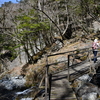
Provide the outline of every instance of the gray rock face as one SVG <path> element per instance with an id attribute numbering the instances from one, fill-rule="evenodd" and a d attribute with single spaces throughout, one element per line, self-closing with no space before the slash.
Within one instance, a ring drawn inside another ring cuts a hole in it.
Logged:
<path id="1" fill-rule="evenodd" d="M 84 75 L 73 81 L 75 82 L 73 84 L 75 85 L 74 90 L 77 92 L 85 83 L 89 83 L 89 82 L 91 79 L 91 77 L 87 74 Z"/>
<path id="2" fill-rule="evenodd" d="M 23 98 L 20 100 L 33 100 L 33 98 Z"/>
<path id="3" fill-rule="evenodd" d="M 66 63 L 68 59 L 66 58 L 68 57 L 61 56 L 63 57 L 59 57 L 57 60 L 57 62 L 65 61 L 66 59 Z"/>
<path id="4" fill-rule="evenodd" d="M 16 85 L 12 83 L 14 82 L 8 81 L 2 81 L 4 82 L 0 83 L 0 86 L 2 86 L 6 89 L 9 90 L 13 90 L 13 89 L 15 86 Z"/>
<path id="5" fill-rule="evenodd" d="M 26 54 L 24 53 L 26 52 L 21 52 L 20 58 L 18 55 L 16 59 L 12 61 L 8 67 L 9 70 L 13 69 L 15 67 L 22 66 L 27 63 L 27 59 L 28 59 Z"/>
<path id="6" fill-rule="evenodd" d="M 82 100 L 97 100 L 97 93 L 93 92 L 91 93 L 89 93 L 85 95 L 82 95 Z"/>
<path id="7" fill-rule="evenodd" d="M 84 75 L 80 77 L 74 81 L 74 85 L 72 86 L 75 86 L 74 89 L 77 95 L 77 96 L 82 98 L 82 100 L 98 100 L 97 97 L 98 93 L 99 95 L 99 90 L 98 86 L 94 85 L 95 84 L 90 83 L 92 78 L 93 77 L 91 77 L 87 74 Z"/>
<path id="8" fill-rule="evenodd" d="M 11 70 L 15 67 L 23 66 L 24 65 L 28 62 L 28 58 L 25 52 L 21 52 L 20 57 L 18 54 L 17 58 L 15 58 L 12 62 L 8 60 L 10 59 L 6 58 L 4 58 L 1 62 L 0 60 L 0 64 L 3 65 L 1 67 L 4 71 L 9 70 Z"/>
<path id="9" fill-rule="evenodd" d="M 93 24 L 94 32 L 95 33 L 98 31 L 100 31 L 100 23 L 97 21 L 95 21 L 91 24 Z"/>
<path id="10" fill-rule="evenodd" d="M 2 86 L 6 89 L 8 90 L 12 90 L 18 88 L 24 87 L 25 85 L 26 80 L 24 78 L 14 77 L 10 77 L 12 78 L 1 80 L 0 82 L 0 86 Z"/>
<path id="11" fill-rule="evenodd" d="M 90 82 L 91 78 L 88 74 L 86 74 L 78 78 L 82 83 L 81 85 L 83 85 L 85 83 Z"/>
<path id="12" fill-rule="evenodd" d="M 81 96 L 83 95 L 94 92 L 94 93 L 98 93 L 98 87 L 90 83 L 85 83 L 84 85 L 79 88 L 77 92 L 78 96 L 82 97 Z"/>
<path id="13" fill-rule="evenodd" d="M 91 76 L 87 74 L 86 74 L 82 76 L 75 80 L 74 79 L 73 88 L 76 93 L 79 99 L 81 96 L 82 100 L 98 100 L 99 90 L 98 86 L 95 85 L 91 83 L 92 76 Z"/>

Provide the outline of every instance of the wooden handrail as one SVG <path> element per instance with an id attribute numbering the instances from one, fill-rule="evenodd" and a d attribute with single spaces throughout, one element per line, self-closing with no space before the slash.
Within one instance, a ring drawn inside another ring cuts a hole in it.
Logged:
<path id="1" fill-rule="evenodd" d="M 59 55 L 67 53 L 74 52 L 78 50 L 84 50 L 92 48 L 91 49 L 93 48 L 92 47 L 88 48 L 78 49 L 66 52 L 59 53 L 48 55 L 46 56 L 48 57 L 52 56 Z"/>
<path id="2" fill-rule="evenodd" d="M 49 72 L 49 66 L 54 65 L 60 63 L 68 62 L 67 66 L 68 66 L 68 80 L 70 80 L 70 67 L 75 66 L 84 62 L 88 62 L 90 60 L 90 54 L 92 50 L 92 47 L 89 48 L 77 49 L 77 50 L 73 50 L 74 51 L 62 52 L 62 53 L 56 53 L 56 54 L 52 54 L 52 55 L 46 55 L 46 75 L 45 75 L 45 100 L 49 100 L 50 98 L 48 97 L 49 95 L 48 94 L 49 73 L 48 72 Z M 81 63 L 74 64 L 70 66 L 70 60 L 72 60 L 70 59 L 71 56 L 75 57 L 75 55 L 84 53 L 84 52 L 88 52 L 88 56 L 87 56 L 88 57 L 88 60 L 85 61 L 83 61 Z M 51 64 L 48 64 L 48 57 L 50 57 L 50 56 L 62 55 L 62 54 L 70 53 L 73 52 L 73 54 L 68 54 L 68 60 L 60 61 L 61 62 L 51 63 Z M 81 51 L 81 50 L 85 50 L 84 52 L 83 51 L 78 53 L 74 53 L 75 51 L 77 51 L 77 50 Z M 97 56 L 97 58 L 100 57 L 100 56 Z M 88 49 L 88 50 L 87 50 Z M 100 52 L 100 51 L 99 51 Z M 89 57 L 88 56 L 89 56 Z"/>
<path id="3" fill-rule="evenodd" d="M 87 51 L 76 53 L 78 54 L 69 54 L 70 56 L 79 54 L 92 51 L 94 50 L 87 50 Z M 100 52 L 99 50 L 98 52 Z M 79 48 L 79 50 L 80 50 L 80 49 Z"/>

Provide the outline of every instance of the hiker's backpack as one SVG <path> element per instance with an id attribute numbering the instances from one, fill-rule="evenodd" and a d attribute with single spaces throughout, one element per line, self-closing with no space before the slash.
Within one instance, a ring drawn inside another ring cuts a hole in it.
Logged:
<path id="1" fill-rule="evenodd" d="M 95 49 L 99 48 L 98 47 L 97 43 L 93 42 L 92 44 L 92 48 Z"/>

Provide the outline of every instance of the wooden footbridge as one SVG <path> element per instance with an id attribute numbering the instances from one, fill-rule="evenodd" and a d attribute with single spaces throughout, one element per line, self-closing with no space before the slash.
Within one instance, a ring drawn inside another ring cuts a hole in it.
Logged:
<path id="1" fill-rule="evenodd" d="M 97 63 L 94 63 L 92 60 L 93 57 L 92 48 L 83 48 L 85 49 L 80 49 L 72 51 L 60 53 L 49 55 L 46 56 L 46 67 L 45 84 L 45 100 L 78 100 L 70 84 L 70 82 L 82 75 L 88 73 L 92 71 L 94 71 L 95 74 L 95 68 L 97 68 L 98 67 L 100 63 L 100 59 L 99 52 L 98 53 L 97 59 L 98 59 Z M 49 72 L 49 68 L 53 65 L 55 65 L 59 63 L 65 63 L 66 67 L 64 70 L 57 73 L 51 73 Z M 49 63 L 48 61 L 49 57 L 54 56 L 60 55 L 64 55 L 67 54 L 67 60 L 62 61 L 53 63 Z M 80 62 L 77 62 L 77 59 L 81 59 Z"/>

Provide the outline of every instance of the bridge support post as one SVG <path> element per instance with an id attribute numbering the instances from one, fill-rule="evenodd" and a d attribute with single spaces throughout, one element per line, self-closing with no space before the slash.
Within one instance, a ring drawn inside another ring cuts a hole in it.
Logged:
<path id="1" fill-rule="evenodd" d="M 49 80 L 48 77 L 48 67 L 49 69 L 48 62 L 48 57 L 46 55 L 46 68 L 45 81 L 45 100 L 49 100 L 49 99 L 48 95 L 49 97 L 48 92 L 48 86 L 49 82 L 47 81 Z"/>
<path id="2" fill-rule="evenodd" d="M 70 81 L 70 75 L 69 71 L 70 67 L 69 69 L 70 63 L 70 55 L 68 55 L 68 81 Z"/>
<path id="3" fill-rule="evenodd" d="M 88 59 L 90 63 L 90 73 L 94 73 L 95 75 L 96 71 L 95 67 L 91 59 L 91 55 L 89 51 L 88 53 Z"/>
<path id="4" fill-rule="evenodd" d="M 46 66 L 46 70 L 45 81 L 45 100 L 48 100 L 48 66 Z"/>

